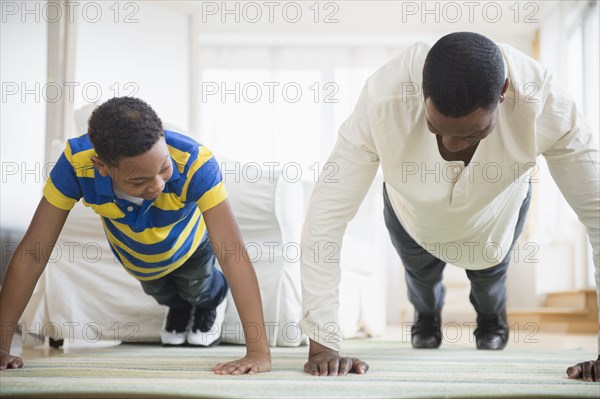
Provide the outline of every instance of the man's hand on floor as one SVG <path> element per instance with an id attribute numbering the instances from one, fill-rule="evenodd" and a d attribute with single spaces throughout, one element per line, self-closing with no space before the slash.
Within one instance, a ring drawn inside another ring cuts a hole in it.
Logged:
<path id="1" fill-rule="evenodd" d="M 316 342 L 311 340 L 310 345 L 309 357 L 308 361 L 304 366 L 304 371 L 315 376 L 336 376 L 340 375 L 344 376 L 349 373 L 364 374 L 368 371 L 369 367 L 367 363 L 356 358 L 346 357 L 340 356 L 338 352 L 321 345 Z"/>
<path id="2" fill-rule="evenodd" d="M 9 352 L 0 349 L 0 371 L 4 371 L 8 368 L 12 368 L 14 369 L 23 367 L 23 362 L 22 358 L 16 356 L 12 356 Z"/>
<path id="3" fill-rule="evenodd" d="M 570 367 L 566 371 L 568 378 L 573 379 L 582 379 L 587 382 L 600 382 L 600 356 L 599 354 L 598 359 L 590 361 L 582 362 Z"/>

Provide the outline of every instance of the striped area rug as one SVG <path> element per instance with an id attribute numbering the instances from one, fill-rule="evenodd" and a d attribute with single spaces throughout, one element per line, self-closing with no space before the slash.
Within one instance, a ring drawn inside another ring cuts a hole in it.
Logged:
<path id="1" fill-rule="evenodd" d="M 245 350 L 242 346 L 221 346 L 213 348 L 163 348 L 157 345 L 125 345 L 99 350 L 83 351 L 28 361 L 25 368 L 0 373 L 0 397 L 62 398 L 66 397 L 89 398 L 155 398 L 178 397 L 221 398 L 229 397 L 242 398 L 432 398 L 450 397 L 454 398 L 539 397 L 587 397 L 600 398 L 600 384 L 566 379 L 565 369 L 569 365 L 590 358 L 590 352 L 576 351 L 506 349 L 500 352 L 478 351 L 473 347 L 446 345 L 437 350 L 413 350 L 408 343 L 377 340 L 349 340 L 344 342 L 344 352 L 370 362 L 370 371 L 367 375 L 323 378 L 303 374 L 302 370 L 308 348 L 273 348 L 273 372 L 251 376 L 216 376 L 209 369 L 218 362 L 242 356 Z"/>

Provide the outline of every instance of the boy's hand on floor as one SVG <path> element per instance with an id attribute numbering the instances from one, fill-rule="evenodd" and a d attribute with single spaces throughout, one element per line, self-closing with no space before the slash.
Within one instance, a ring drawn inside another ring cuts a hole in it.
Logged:
<path id="1" fill-rule="evenodd" d="M 582 362 L 570 367 L 566 371 L 568 378 L 573 379 L 582 379 L 587 382 L 600 382 L 600 354 L 597 360 Z"/>
<path id="2" fill-rule="evenodd" d="M 22 358 L 15 356 L 10 355 L 9 353 L 3 350 L 1 350 L 0 361 L 0 371 L 4 371 L 8 368 L 22 368 L 23 366 L 23 362 Z"/>
<path id="3" fill-rule="evenodd" d="M 271 369 L 271 357 L 269 353 L 248 352 L 245 357 L 237 360 L 225 363 L 220 363 L 211 369 L 216 374 L 222 374 L 220 375 L 229 374 L 233 375 L 252 374 L 263 372 L 269 372 Z"/>
<path id="4" fill-rule="evenodd" d="M 338 352 L 321 345 L 311 339 L 310 344 L 310 349 L 308 362 L 304 366 L 304 371 L 315 376 L 336 376 L 340 375 L 344 376 L 349 373 L 364 374 L 368 371 L 369 367 L 367 363 L 356 358 L 346 357 L 340 356 Z"/>

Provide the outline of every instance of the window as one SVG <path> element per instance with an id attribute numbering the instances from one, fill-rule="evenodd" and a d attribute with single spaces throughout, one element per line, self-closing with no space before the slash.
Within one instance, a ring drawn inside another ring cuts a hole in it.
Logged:
<path id="1" fill-rule="evenodd" d="M 599 56 L 600 52 L 599 47 L 599 6 L 597 1 L 590 3 L 590 7 L 583 16 L 582 20 L 580 41 L 582 50 L 581 58 L 582 62 L 582 74 L 583 78 L 580 84 L 581 90 L 581 98 L 584 112 L 593 131 L 597 135 L 600 130 L 600 124 L 598 112 L 600 108 L 600 90 L 599 77 L 600 73 L 599 60 Z M 588 285 L 592 287 L 595 285 L 594 276 L 594 267 L 591 247 L 588 243 Z"/>
<path id="2" fill-rule="evenodd" d="M 280 163 L 297 162 L 312 180 L 315 173 L 315 163 L 319 163 L 318 170 L 322 167 L 335 143 L 338 128 L 352 111 L 367 77 L 383 64 L 399 52 L 401 48 L 366 47 L 286 44 L 247 46 L 202 43 L 199 53 L 200 76 L 198 125 L 200 129 L 199 140 L 222 157 L 242 162 L 276 162 Z"/>
<path id="3" fill-rule="evenodd" d="M 600 73 L 599 66 L 599 9 L 598 2 L 589 2 L 588 7 L 584 8 L 580 17 L 574 25 L 568 36 L 566 64 L 567 73 L 566 80 L 568 89 L 575 100 L 579 108 L 584 114 L 593 132 L 598 133 L 600 129 L 598 115 L 600 90 L 598 77 Z M 587 282 L 588 286 L 594 286 L 594 268 L 591 245 L 587 244 Z"/>

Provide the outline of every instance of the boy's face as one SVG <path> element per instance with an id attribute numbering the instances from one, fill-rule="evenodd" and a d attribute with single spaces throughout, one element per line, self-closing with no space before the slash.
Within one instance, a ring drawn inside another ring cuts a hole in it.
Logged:
<path id="1" fill-rule="evenodd" d="M 136 197 L 140 197 L 146 200 L 152 200 L 158 197 L 163 190 L 166 183 L 172 175 L 172 164 L 170 155 L 164 138 L 161 138 L 151 149 L 139 155 L 130 157 L 124 157 L 120 159 L 117 166 L 109 166 L 97 157 L 92 157 L 92 161 L 99 171 L 102 176 L 110 176 L 115 186 L 122 191 L 129 195 Z"/>

